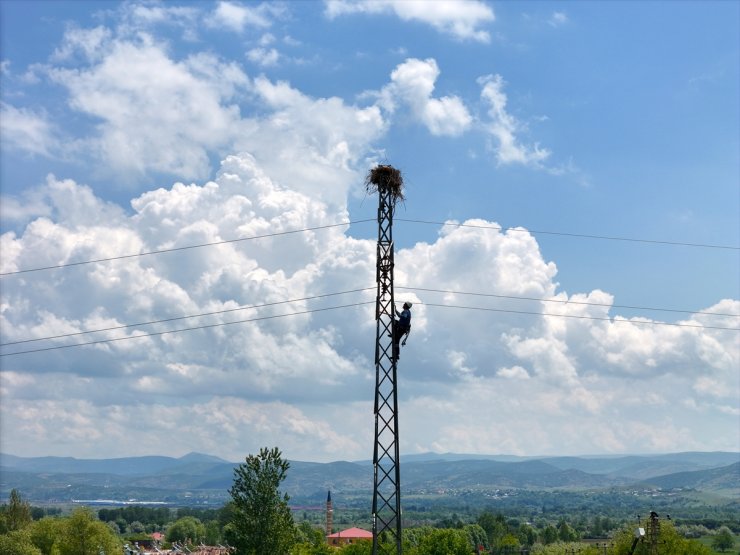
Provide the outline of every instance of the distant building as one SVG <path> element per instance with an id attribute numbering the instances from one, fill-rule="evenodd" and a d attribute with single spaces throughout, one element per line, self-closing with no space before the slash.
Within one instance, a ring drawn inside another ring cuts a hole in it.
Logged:
<path id="1" fill-rule="evenodd" d="M 362 541 L 372 540 L 372 533 L 368 531 L 354 527 L 328 535 L 327 540 L 328 545 L 333 546 L 342 546 L 355 543 Z"/>

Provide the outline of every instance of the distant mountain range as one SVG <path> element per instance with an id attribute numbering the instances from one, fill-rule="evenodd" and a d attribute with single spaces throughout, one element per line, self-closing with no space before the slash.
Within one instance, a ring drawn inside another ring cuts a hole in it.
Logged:
<path id="1" fill-rule="evenodd" d="M 492 456 L 431 453 L 401 457 L 402 488 L 409 494 L 437 494 L 453 491 L 493 491 L 499 489 L 524 489 L 529 490 L 630 488 L 692 489 L 711 492 L 731 498 L 740 495 L 740 453 L 722 452 L 689 452 L 660 455 L 648 455 L 572 457 L 540 457 Z M 77 459 L 69 457 L 20 457 L 0 453 L 0 493 L 5 499 L 11 488 L 19 488 L 26 498 L 34 502 L 63 502 L 104 500 L 122 502 L 130 501 L 204 504 L 223 503 L 233 479 L 233 469 L 239 464 L 206 454 L 192 453 L 179 458 L 155 456 L 108 459 Z M 296 502 L 309 504 L 321 501 L 328 490 L 349 495 L 365 495 L 372 490 L 372 467 L 370 461 L 318 463 L 292 460 L 284 488 Z"/>

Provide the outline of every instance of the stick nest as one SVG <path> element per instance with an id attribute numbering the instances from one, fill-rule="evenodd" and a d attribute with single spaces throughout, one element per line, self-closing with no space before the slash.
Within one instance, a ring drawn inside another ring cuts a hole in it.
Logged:
<path id="1" fill-rule="evenodd" d="M 370 170 L 365 180 L 366 190 L 368 193 L 383 192 L 389 191 L 394 201 L 404 199 L 403 190 L 403 179 L 400 171 L 390 165 L 378 165 Z"/>

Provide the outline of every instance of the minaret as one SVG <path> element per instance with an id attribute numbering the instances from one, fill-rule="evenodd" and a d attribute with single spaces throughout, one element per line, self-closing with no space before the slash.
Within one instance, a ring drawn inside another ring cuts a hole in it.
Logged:
<path id="1" fill-rule="evenodd" d="M 332 505 L 331 494 L 329 490 L 326 503 L 326 536 L 332 535 L 333 519 L 333 509 Z"/>

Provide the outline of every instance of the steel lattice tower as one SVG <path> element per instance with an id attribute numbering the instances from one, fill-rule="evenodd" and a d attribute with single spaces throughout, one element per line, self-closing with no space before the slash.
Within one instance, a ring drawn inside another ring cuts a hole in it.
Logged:
<path id="1" fill-rule="evenodd" d="M 374 485 L 372 506 L 373 526 L 373 545 L 372 554 L 392 553 L 401 554 L 401 515 L 397 387 L 397 358 L 393 352 L 393 325 L 395 313 L 393 278 L 394 274 L 394 246 L 392 232 L 393 216 L 397 199 L 402 198 L 400 192 L 400 182 L 392 183 L 391 178 L 394 174 L 400 177 L 400 173 L 389 166 L 379 166 L 371 175 L 381 178 L 373 182 L 379 195 L 377 258 L 376 280 L 377 284 L 376 311 L 376 343 L 375 350 L 376 380 L 374 410 L 375 418 L 375 437 L 373 461 L 374 473 Z"/>

